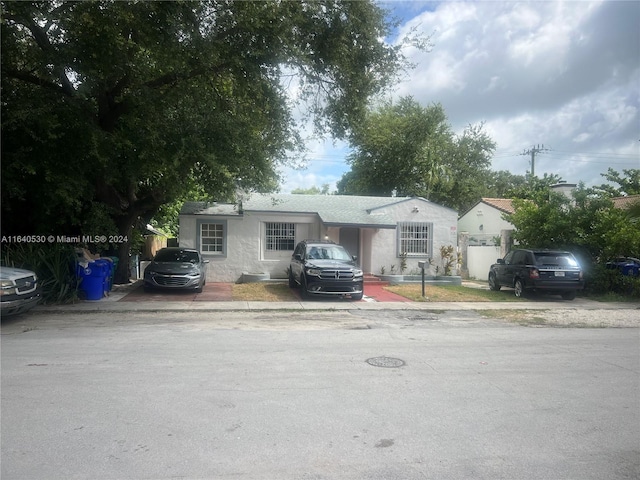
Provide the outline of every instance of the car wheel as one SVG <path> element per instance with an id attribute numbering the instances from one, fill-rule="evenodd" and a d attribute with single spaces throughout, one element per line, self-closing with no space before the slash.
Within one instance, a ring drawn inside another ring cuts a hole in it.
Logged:
<path id="1" fill-rule="evenodd" d="M 490 273 L 488 281 L 490 290 L 494 291 L 498 291 L 502 288 L 501 287 L 497 282 L 496 276 L 494 273 Z"/>
<path id="2" fill-rule="evenodd" d="M 561 294 L 561 297 L 565 300 L 574 300 L 576 297 L 576 291 L 572 290 L 574 291 L 566 291 Z"/>
<path id="3" fill-rule="evenodd" d="M 358 293 L 360 294 L 352 294 L 351 297 L 352 300 L 357 301 L 362 300 L 363 296 L 363 293 Z"/>
<path id="4" fill-rule="evenodd" d="M 524 296 L 524 286 L 521 280 L 517 279 L 515 282 L 514 287 L 514 292 L 516 297 L 520 298 Z"/>
<path id="5" fill-rule="evenodd" d="M 297 288 L 297 284 L 292 273 L 291 269 L 289 269 L 289 273 L 288 277 L 289 285 L 290 288 Z"/>
<path id="6" fill-rule="evenodd" d="M 202 285 L 201 285 L 195 289 L 195 292 L 198 293 L 202 293 L 203 291 L 204 284 Z"/>
<path id="7" fill-rule="evenodd" d="M 143 291 L 147 293 L 148 293 L 153 291 L 152 287 L 145 283 L 143 286 Z"/>

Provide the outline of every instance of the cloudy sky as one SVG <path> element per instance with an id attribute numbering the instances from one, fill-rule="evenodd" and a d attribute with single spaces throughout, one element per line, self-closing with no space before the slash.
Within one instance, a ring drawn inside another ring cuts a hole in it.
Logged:
<path id="1" fill-rule="evenodd" d="M 460 132 L 466 125 L 484 122 L 486 131 L 498 143 L 491 168 L 522 175 L 531 169 L 531 157 L 522 153 L 543 144 L 545 150 L 536 156 L 535 175 L 556 174 L 569 183 L 585 182 L 589 186 L 605 182 L 601 174 L 610 167 L 620 172 L 624 169 L 640 168 L 640 19 L 640 2 L 633 0 L 624 1 L 512 2 L 490 1 L 462 2 L 424 2 L 416 0 L 379 2 L 402 22 L 396 37 L 387 40 L 395 43 L 412 29 L 431 37 L 433 46 L 429 52 L 408 49 L 404 52 L 416 67 L 392 92 L 394 98 L 411 95 L 424 106 L 437 102 L 442 104 L 455 131 Z M 335 182 L 350 168 L 343 162 L 349 147 L 331 141 L 310 139 L 307 166 L 304 170 L 283 170 L 282 192 L 328 184 L 335 190 Z"/>

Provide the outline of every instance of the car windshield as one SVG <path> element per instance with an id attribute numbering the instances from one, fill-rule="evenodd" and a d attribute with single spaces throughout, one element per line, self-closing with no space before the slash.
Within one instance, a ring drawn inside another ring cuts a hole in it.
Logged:
<path id="1" fill-rule="evenodd" d="M 156 254 L 155 261 L 160 262 L 198 263 L 198 256 L 197 252 L 184 251 L 180 250 L 163 250 L 165 251 L 160 251 Z"/>
<path id="2" fill-rule="evenodd" d="M 352 259 L 348 253 L 343 247 L 336 245 L 323 245 L 321 246 L 313 246 L 307 247 L 307 258 L 312 259 L 336 260 L 351 261 Z"/>
<path id="3" fill-rule="evenodd" d="M 563 266 L 569 266 L 574 267 L 578 266 L 577 262 L 572 257 L 565 255 L 541 254 L 536 255 L 537 264 L 540 265 Z"/>

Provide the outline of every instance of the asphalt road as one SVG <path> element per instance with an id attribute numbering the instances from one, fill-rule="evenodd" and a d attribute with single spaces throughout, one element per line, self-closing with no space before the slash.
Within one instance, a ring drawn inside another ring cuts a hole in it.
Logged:
<path id="1" fill-rule="evenodd" d="M 638 479 L 640 475 L 640 328 L 561 328 L 525 326 L 481 317 L 477 312 L 383 311 L 314 312 L 200 312 L 36 314 L 2 324 L 1 479 L 497 479 Z"/>

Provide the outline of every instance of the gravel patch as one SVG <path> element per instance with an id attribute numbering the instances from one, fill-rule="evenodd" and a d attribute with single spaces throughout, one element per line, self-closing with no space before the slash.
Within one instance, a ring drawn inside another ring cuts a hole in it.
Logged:
<path id="1" fill-rule="evenodd" d="M 482 312 L 483 316 L 502 319 L 515 323 L 527 326 L 551 326 L 581 328 L 640 328 L 640 309 L 565 309 L 543 310 L 495 310 Z"/>

